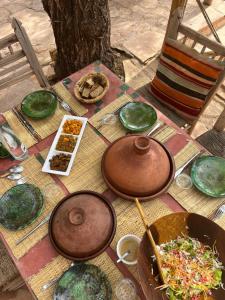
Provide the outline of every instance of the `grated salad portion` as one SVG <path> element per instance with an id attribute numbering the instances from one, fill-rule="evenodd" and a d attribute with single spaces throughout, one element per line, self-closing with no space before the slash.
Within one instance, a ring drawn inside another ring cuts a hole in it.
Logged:
<path id="1" fill-rule="evenodd" d="M 196 239 L 187 236 L 183 236 L 164 244 L 161 244 L 158 248 L 161 257 L 162 267 L 162 271 L 164 276 L 165 284 L 159 288 L 166 289 L 166 294 L 170 300 L 198 300 L 202 296 L 208 296 L 212 294 L 212 289 L 223 288 L 222 279 L 222 271 L 224 268 L 218 257 L 215 247 L 212 249 L 207 245 L 205 245 Z"/>

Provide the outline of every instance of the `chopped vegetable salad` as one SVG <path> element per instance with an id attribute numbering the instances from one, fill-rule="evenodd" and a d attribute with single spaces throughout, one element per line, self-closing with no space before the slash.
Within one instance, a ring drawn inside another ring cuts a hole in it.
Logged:
<path id="1" fill-rule="evenodd" d="M 164 244 L 162 244 L 158 247 L 162 263 L 162 268 L 165 284 L 160 289 L 166 289 L 166 292 L 170 300 L 196 300 L 200 299 L 200 296 L 208 296 L 212 294 L 212 289 L 216 289 L 222 287 L 222 271 L 224 268 L 218 257 L 215 247 L 212 249 L 207 245 L 203 244 L 196 239 L 185 236 L 176 239 Z"/>

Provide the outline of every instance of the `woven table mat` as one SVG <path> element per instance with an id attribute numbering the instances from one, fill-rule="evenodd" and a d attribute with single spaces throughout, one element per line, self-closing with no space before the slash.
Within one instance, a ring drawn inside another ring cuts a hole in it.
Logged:
<path id="1" fill-rule="evenodd" d="M 126 135 L 127 131 L 126 130 L 122 125 L 118 117 L 115 123 L 115 124 L 108 125 L 104 125 L 100 127 L 100 122 L 99 122 L 106 114 L 111 113 L 112 113 L 128 102 L 132 102 L 134 100 L 128 95 L 122 95 L 110 104 L 97 113 L 91 118 L 89 120 L 90 124 L 92 124 L 105 138 L 111 142 L 112 142 L 121 137 Z M 174 128 L 167 126 L 163 126 L 163 128 L 156 133 L 157 134 L 153 135 L 151 135 L 159 140 L 159 141 L 164 142 L 170 138 L 170 137 L 176 133 L 176 131 Z M 149 130 L 145 132 L 147 133 Z"/>
<path id="2" fill-rule="evenodd" d="M 197 153 L 201 152 L 200 151 L 200 150 L 197 145 L 198 144 L 192 143 L 194 142 L 189 142 L 181 151 L 176 154 L 174 158 L 175 160 L 176 169 L 180 168 L 181 166 Z"/>
<path id="3" fill-rule="evenodd" d="M 213 198 L 206 195 L 198 191 L 194 186 L 190 189 L 185 190 L 177 186 L 175 182 L 174 182 L 168 191 L 171 196 L 184 207 L 187 211 L 200 214 L 207 217 L 211 216 L 214 211 L 225 201 L 225 197 L 224 199 L 218 198 Z M 182 165 L 196 153 L 200 152 L 199 148 L 193 142 L 189 142 L 175 157 L 175 161 L 177 169 Z"/>
<path id="4" fill-rule="evenodd" d="M 68 103 L 73 110 L 78 116 L 82 116 L 88 112 L 88 109 L 87 109 L 77 100 L 72 95 L 61 82 L 56 83 L 53 87 L 57 94 L 58 95 L 66 102 Z"/>
<path id="5" fill-rule="evenodd" d="M 4 113 L 3 114 L 8 123 L 14 132 L 21 142 L 25 144 L 28 148 L 32 146 L 37 142 L 32 136 L 29 132 L 21 123 L 13 112 L 11 110 Z"/>
<path id="6" fill-rule="evenodd" d="M 140 217 L 137 209 L 135 203 L 123 200 L 119 198 L 112 202 L 116 212 L 117 218 L 117 229 L 116 234 L 112 243 L 111 246 L 116 252 L 116 247 L 117 243 L 121 237 L 127 234 L 134 234 L 142 238 L 145 231 L 142 221 Z M 153 223 L 157 219 L 165 215 L 172 213 L 172 210 L 164 203 L 158 199 L 154 199 L 147 202 L 143 202 L 142 205 L 144 211 L 149 224 Z M 129 271 L 133 274 L 136 279 L 139 280 L 137 270 L 137 266 L 128 266 Z"/>
<path id="7" fill-rule="evenodd" d="M 56 131 L 57 131 L 60 124 L 64 115 L 70 115 L 70 113 L 65 111 L 60 105 L 58 102 L 57 107 L 55 113 L 47 118 L 39 120 L 34 120 L 25 116 L 23 113 L 23 115 L 27 122 L 31 124 L 34 129 L 41 137 L 43 139 L 47 137 Z M 19 107 L 18 107 L 19 109 L 21 108 Z"/>
<path id="8" fill-rule="evenodd" d="M 125 104 L 131 102 L 133 102 L 133 99 L 128 95 L 122 95 L 114 101 L 102 109 L 91 118 L 89 120 L 90 123 L 107 139 L 111 142 L 126 134 L 126 132 L 124 128 L 119 120 L 119 118 L 117 118 L 116 123 L 111 125 L 104 125 L 98 129 L 98 126 L 99 128 L 101 122 L 99 122 L 106 114 L 111 113 L 112 113 L 117 110 Z"/>
<path id="9" fill-rule="evenodd" d="M 57 257 L 42 269 L 39 273 L 34 275 L 28 279 L 28 282 L 34 292 L 36 296 L 39 300 L 48 300 L 53 299 L 53 295 L 55 290 L 55 284 L 51 287 L 44 291 L 42 290 L 42 286 L 52 279 L 56 278 L 61 275 L 70 267 L 71 261 L 66 259 L 61 256 L 57 256 Z M 106 252 L 96 258 L 87 262 L 100 267 L 102 271 L 104 271 L 108 278 L 111 284 L 113 292 L 115 289 L 116 282 L 122 278 L 122 275 L 110 258 Z M 113 294 L 113 300 L 117 298 Z"/>
<path id="10" fill-rule="evenodd" d="M 101 174 L 101 162 L 102 156 L 107 146 L 105 142 L 94 132 L 94 130 L 87 125 L 84 132 L 74 163 L 69 176 L 60 176 L 60 179 L 69 191 L 71 193 L 80 190 L 90 190 L 98 192 L 104 192 L 107 188 Z"/>
<path id="11" fill-rule="evenodd" d="M 46 173 L 41 172 L 41 165 L 39 161 L 33 156 L 28 159 L 21 164 L 24 168 L 23 176 L 27 177 L 27 183 L 32 183 L 39 187 L 43 193 L 45 198 L 43 210 L 41 216 L 37 218 L 34 223 L 22 230 L 16 231 L 10 231 L 1 226 L 0 230 L 3 235 L 13 254 L 18 260 L 21 257 L 48 233 L 47 224 L 45 224 L 42 226 L 33 234 L 17 246 L 16 243 L 17 239 L 21 238 L 31 230 L 49 214 L 58 202 L 63 198 L 64 194 L 60 188 L 56 185 L 51 176 Z M 2 194 L 12 187 L 13 185 L 12 181 L 5 179 L 1 179 L 0 194 Z M 47 195 L 47 191 L 46 186 L 49 192 Z"/>

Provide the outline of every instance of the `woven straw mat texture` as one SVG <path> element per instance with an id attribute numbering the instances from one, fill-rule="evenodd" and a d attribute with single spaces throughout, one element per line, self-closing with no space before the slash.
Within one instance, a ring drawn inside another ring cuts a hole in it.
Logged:
<path id="1" fill-rule="evenodd" d="M 133 202 L 125 201 L 119 198 L 112 202 L 116 212 L 117 218 L 117 229 L 116 234 L 112 243 L 111 246 L 116 252 L 116 245 L 120 238 L 125 235 L 129 234 L 133 234 L 139 236 L 141 239 L 145 231 L 143 224 L 138 212 L 137 208 Z M 172 210 L 164 203 L 159 199 L 154 199 L 147 202 L 142 202 L 142 206 L 149 224 L 153 223 L 157 219 L 168 214 L 172 213 Z M 128 268 L 130 272 L 134 275 L 134 277 L 138 280 L 137 266 L 129 266 Z"/>
<path id="2" fill-rule="evenodd" d="M 65 87 L 61 82 L 58 82 L 58 83 L 53 86 L 55 87 L 53 87 L 57 94 L 58 95 L 69 105 L 78 116 L 82 116 L 88 112 L 88 109 L 87 109 L 77 100 L 73 96 Z"/>
<path id="3" fill-rule="evenodd" d="M 186 190 L 181 188 L 177 186 L 175 181 L 169 189 L 169 194 L 184 207 L 187 211 L 197 213 L 207 217 L 210 217 L 217 208 L 219 206 L 225 201 L 225 199 L 218 199 L 210 197 L 198 191 L 194 186 L 190 189 Z M 200 152 L 196 144 L 189 142 L 175 157 L 175 162 L 178 169 L 181 166 L 187 161 L 196 153 Z"/>
<path id="4" fill-rule="evenodd" d="M 104 192 L 107 188 L 101 174 L 101 162 L 102 156 L 107 146 L 105 142 L 87 125 L 84 132 L 77 154 L 75 158 L 74 163 L 69 176 L 61 176 L 59 177 L 70 193 L 80 190 L 90 190 L 98 192 Z M 42 156 L 46 158 L 47 152 L 46 150 L 41 152 Z"/>
<path id="5" fill-rule="evenodd" d="M 33 156 L 20 164 L 24 167 L 23 177 L 24 175 L 27 179 L 27 183 L 32 183 L 40 188 L 45 198 L 43 210 L 42 214 L 37 218 L 34 223 L 22 230 L 16 231 L 10 231 L 1 226 L 0 230 L 9 246 L 14 256 L 18 259 L 21 257 L 39 241 L 45 236 L 47 235 L 48 231 L 47 224 L 45 224 L 38 229 L 35 233 L 18 245 L 16 245 L 17 239 L 21 238 L 31 230 L 48 215 L 59 201 L 63 198 L 64 194 L 60 187 L 56 185 L 53 179 L 47 173 L 43 173 L 41 170 L 42 167 L 39 161 Z M 0 194 L 2 194 L 8 190 L 9 188 L 13 186 L 12 182 L 6 179 L 1 180 L 2 183 L 0 187 Z"/>
<path id="6" fill-rule="evenodd" d="M 42 292 L 42 286 L 49 281 L 62 275 L 64 271 L 65 271 L 70 267 L 71 261 L 68 260 L 60 256 L 58 256 L 47 265 L 37 274 L 29 278 L 28 282 L 35 294 L 39 300 L 48 300 L 53 299 L 54 289 L 55 291 L 55 285 Z M 105 272 L 112 286 L 112 289 L 114 292 L 116 283 L 122 278 L 122 275 L 106 252 L 96 258 L 87 262 L 97 266 L 101 268 L 101 270 Z M 113 294 L 113 300 L 116 300 L 115 296 Z"/>
<path id="7" fill-rule="evenodd" d="M 36 141 L 29 132 L 21 123 L 13 112 L 11 110 L 4 113 L 3 114 L 7 121 L 10 126 L 16 135 L 28 148 L 32 146 L 36 143 Z"/>
<path id="8" fill-rule="evenodd" d="M 133 99 L 128 95 L 122 95 L 93 116 L 89 121 L 103 136 L 111 142 L 112 142 L 121 137 L 126 135 L 126 131 L 125 129 L 122 125 L 118 117 L 114 124 L 106 125 L 101 126 L 101 121 L 104 117 L 106 114 L 113 113 L 119 109 L 119 108 L 125 104 L 133 101 Z M 176 131 L 174 128 L 167 126 L 163 126 L 163 128 L 158 132 L 154 135 L 151 136 L 156 137 L 159 141 L 164 142 L 174 135 Z M 146 133 L 147 134 L 148 130 Z"/>

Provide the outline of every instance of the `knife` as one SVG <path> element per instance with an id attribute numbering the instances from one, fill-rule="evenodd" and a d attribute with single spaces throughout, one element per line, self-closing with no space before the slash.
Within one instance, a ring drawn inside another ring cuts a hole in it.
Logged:
<path id="1" fill-rule="evenodd" d="M 16 245 L 18 245 L 32 234 L 39 228 L 49 221 L 50 217 L 51 217 L 51 213 L 49 213 L 40 223 L 29 232 L 21 238 L 16 241 Z"/>
<path id="2" fill-rule="evenodd" d="M 182 172 L 185 168 L 186 167 L 198 156 L 202 154 L 202 152 L 198 152 L 179 168 L 177 170 L 175 173 L 174 179 L 175 178 L 182 173 Z"/>
<path id="3" fill-rule="evenodd" d="M 22 124 L 31 134 L 36 140 L 37 141 L 38 141 L 42 140 L 41 136 L 37 133 L 30 123 L 26 120 L 21 112 L 15 108 L 12 109 L 14 113 Z"/>

